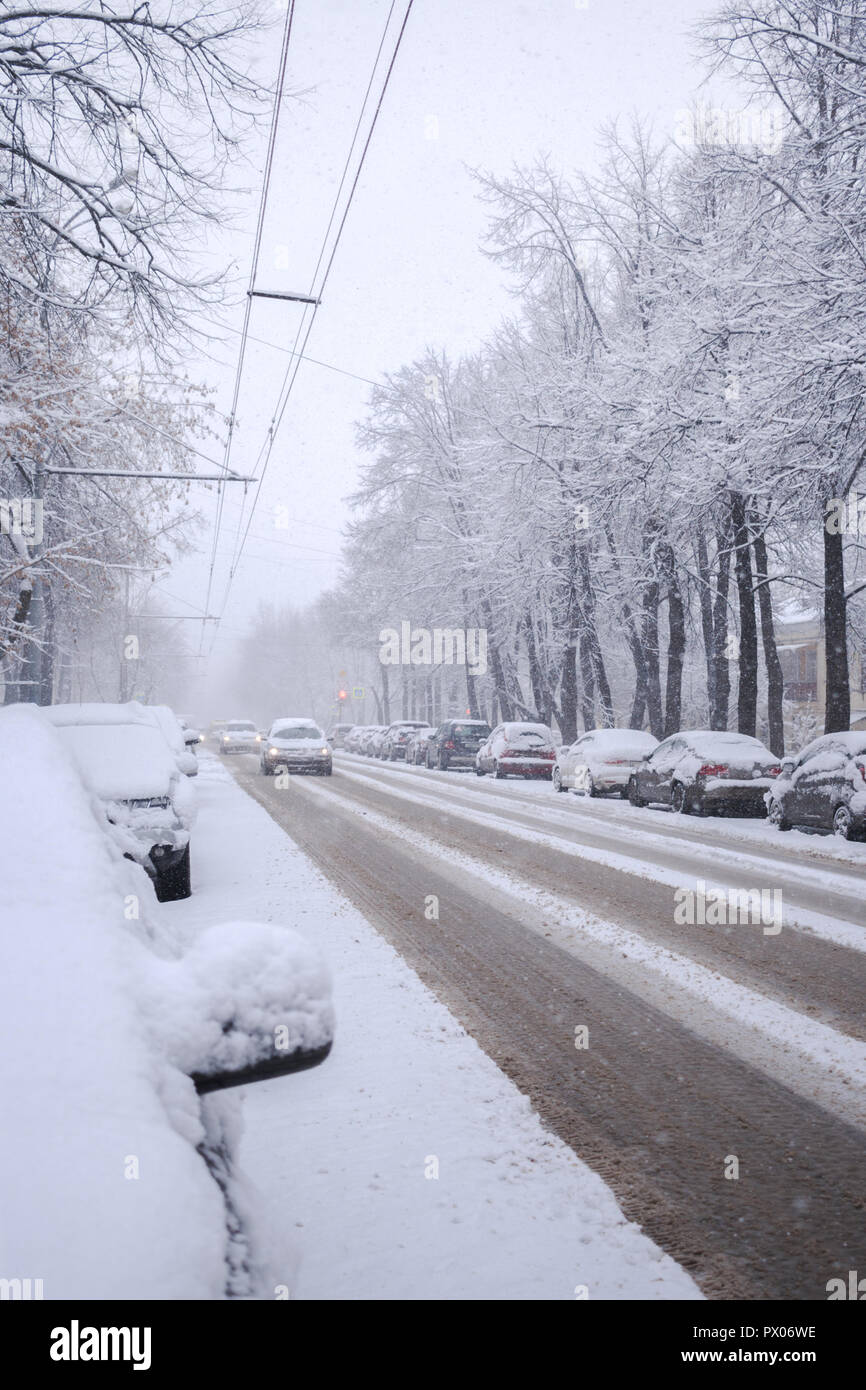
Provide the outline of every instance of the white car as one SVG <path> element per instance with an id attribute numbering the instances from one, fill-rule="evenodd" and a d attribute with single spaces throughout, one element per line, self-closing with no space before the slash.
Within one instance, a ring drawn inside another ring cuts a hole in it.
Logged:
<path id="1" fill-rule="evenodd" d="M 126 855 L 142 865 L 153 881 L 160 902 L 190 897 L 190 833 L 195 815 L 195 793 L 179 762 L 181 757 L 194 759 L 194 755 L 171 746 L 163 731 L 163 720 L 154 715 L 153 709 L 131 702 L 126 704 L 94 703 L 53 705 L 44 709 L 45 716 L 54 726 L 87 785 L 100 800 Z"/>
<path id="2" fill-rule="evenodd" d="M 627 796 L 629 778 L 637 767 L 657 746 L 657 741 L 651 734 L 629 729 L 603 729 L 587 731 L 572 744 L 560 750 L 552 772 L 553 787 L 557 792 L 576 791 L 591 797 L 600 793 L 617 792 L 623 797 Z"/>
<path id="3" fill-rule="evenodd" d="M 262 736 L 256 724 L 249 720 L 229 720 L 219 734 L 218 745 L 221 754 L 252 752 L 258 754 L 262 741 Z"/>
<path id="4" fill-rule="evenodd" d="M 332 772 L 332 751 L 321 728 L 308 718 L 284 717 L 274 721 L 260 747 L 260 770 L 263 775 L 272 775 L 282 767 L 291 772 L 309 772 L 330 776 Z"/>

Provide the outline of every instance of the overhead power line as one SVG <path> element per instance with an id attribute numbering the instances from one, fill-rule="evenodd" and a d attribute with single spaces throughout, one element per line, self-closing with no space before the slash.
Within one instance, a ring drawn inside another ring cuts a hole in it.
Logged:
<path id="1" fill-rule="evenodd" d="M 278 73 L 252 257 L 248 290 L 253 291 L 256 277 L 272 171 L 275 146 L 283 96 L 296 0 L 290 0 L 284 27 Z M 249 293 L 246 298 L 224 457 L 224 472 L 228 474 L 237 413 L 252 303 Z M 204 612 L 209 613 L 225 491 L 220 487 L 213 537 Z M 203 647 L 206 628 L 202 623 L 199 652 Z"/>
<path id="2" fill-rule="evenodd" d="M 397 1 L 392 0 L 355 129 L 352 141 L 310 285 L 310 296 L 316 300 L 309 313 L 305 304 L 292 352 L 294 361 L 288 366 L 266 436 L 256 461 L 258 482 L 244 532 L 237 545 L 219 612 L 224 615 L 234 577 L 241 560 L 277 434 L 282 422 L 319 307 L 342 237 L 401 46 L 414 0 L 408 0 L 356 169 L 329 254 L 327 253 L 328 239 L 337 216 L 340 198 L 347 179 L 353 153 L 356 146 Z M 327 259 L 320 283 L 316 289 L 316 279 L 327 254 Z M 219 629 L 217 623 L 210 648 L 211 652 Z"/>

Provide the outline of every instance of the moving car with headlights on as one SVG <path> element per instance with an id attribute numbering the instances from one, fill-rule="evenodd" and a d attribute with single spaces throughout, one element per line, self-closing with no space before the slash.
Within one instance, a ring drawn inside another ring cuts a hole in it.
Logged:
<path id="1" fill-rule="evenodd" d="M 552 783 L 557 792 L 576 791 L 591 797 L 605 793 L 618 792 L 621 796 L 626 797 L 629 779 L 644 757 L 655 749 L 658 741 L 650 734 L 631 729 L 603 729 L 587 731 L 572 744 L 560 750 L 552 771 Z"/>
<path id="2" fill-rule="evenodd" d="M 768 821 L 780 830 L 789 830 L 795 825 L 829 831 L 848 841 L 866 839 L 866 731 L 851 731 L 824 735 L 809 743 L 796 758 L 782 760 L 781 771 L 766 796 Z"/>
<path id="3" fill-rule="evenodd" d="M 487 721 L 467 719 L 447 720 L 437 728 L 433 737 L 428 739 L 426 750 L 426 767 L 444 771 L 450 768 L 474 767 L 477 752 L 491 731 Z"/>
<path id="4" fill-rule="evenodd" d="M 556 749 L 551 729 L 543 724 L 515 721 L 510 721 L 497 726 L 477 751 L 475 762 L 477 776 L 492 773 L 495 778 L 501 779 L 509 775 L 550 779 L 556 758 Z"/>
<path id="5" fill-rule="evenodd" d="M 407 749 L 411 737 L 420 730 L 430 730 L 431 726 L 424 721 L 397 721 L 390 725 L 383 736 L 381 742 L 379 755 L 382 759 L 390 761 L 405 760 L 407 755 Z"/>
<path id="6" fill-rule="evenodd" d="M 702 814 L 707 812 L 733 810 L 757 816 L 765 815 L 765 795 L 780 772 L 778 759 L 757 739 L 734 732 L 714 731 L 685 731 L 673 735 L 658 745 L 629 777 L 628 796 L 632 806 L 642 807 L 652 803 L 670 806 L 675 812 Z"/>
<path id="7" fill-rule="evenodd" d="M 262 740 L 262 736 L 256 724 L 250 720 L 228 720 L 219 736 L 219 750 L 220 754 L 258 752 Z"/>
<path id="8" fill-rule="evenodd" d="M 330 776 L 332 772 L 332 753 L 323 731 L 311 719 L 285 717 L 274 721 L 260 747 L 260 770 L 263 775 L 273 775 L 277 770 L 284 769 L 290 772 L 304 772 Z"/>
<path id="9" fill-rule="evenodd" d="M 47 707 L 43 713 L 54 726 L 83 779 L 100 800 L 126 856 L 142 865 L 152 880 L 159 902 L 190 897 L 190 833 L 195 813 L 195 793 L 183 760 L 189 759 L 197 772 L 195 756 L 168 743 L 164 730 L 171 712 L 165 707 L 146 707 L 131 701 L 126 704 L 63 704 Z"/>

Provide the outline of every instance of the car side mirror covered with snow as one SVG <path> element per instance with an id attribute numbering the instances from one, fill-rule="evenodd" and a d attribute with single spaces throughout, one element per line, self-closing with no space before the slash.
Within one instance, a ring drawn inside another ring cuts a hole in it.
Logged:
<path id="1" fill-rule="evenodd" d="M 194 753 L 187 750 L 178 756 L 177 760 L 180 771 L 187 776 L 192 777 L 197 775 L 199 770 L 198 761 Z"/>
<path id="2" fill-rule="evenodd" d="M 199 1094 L 281 1076 L 321 1064 L 331 1051 L 334 1029 L 329 973 L 319 952 L 295 931 L 274 925 L 231 921 L 203 931 L 180 961 L 160 962 L 158 998 L 154 1001 L 159 1031 L 173 1062 L 192 1079 Z"/>

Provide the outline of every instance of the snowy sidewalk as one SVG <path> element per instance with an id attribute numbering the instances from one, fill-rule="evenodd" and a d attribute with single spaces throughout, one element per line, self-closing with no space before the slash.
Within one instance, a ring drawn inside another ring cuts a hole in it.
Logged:
<path id="1" fill-rule="evenodd" d="M 332 969 L 338 1029 L 333 1054 L 320 1069 L 247 1088 L 241 1166 L 257 1188 L 268 1236 L 275 1281 L 300 1299 L 451 1299 L 700 1298 L 692 1279 L 622 1215 L 609 1188 L 543 1126 L 520 1093 L 364 918 L 334 890 L 261 807 L 247 797 L 215 759 L 204 759 L 198 780 L 200 812 L 193 836 L 193 898 L 161 907 L 174 929 L 193 934 L 214 921 L 235 917 L 287 923 L 319 943 Z"/>

